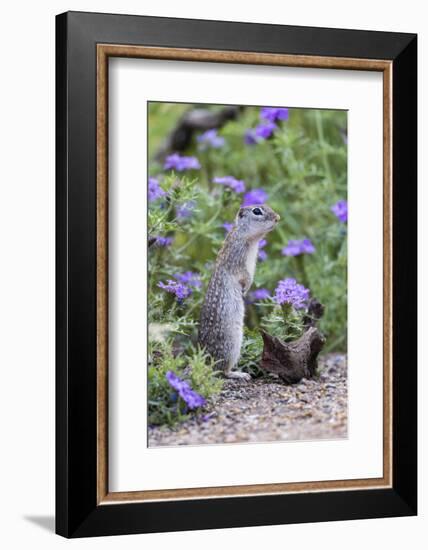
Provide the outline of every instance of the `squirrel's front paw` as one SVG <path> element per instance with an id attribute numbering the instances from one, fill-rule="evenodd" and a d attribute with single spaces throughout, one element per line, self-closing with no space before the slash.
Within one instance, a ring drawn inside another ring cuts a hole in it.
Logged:
<path id="1" fill-rule="evenodd" d="M 235 371 L 230 371 L 225 373 L 225 377 L 232 379 L 239 379 L 245 381 L 251 381 L 252 378 L 251 375 L 245 372 Z"/>

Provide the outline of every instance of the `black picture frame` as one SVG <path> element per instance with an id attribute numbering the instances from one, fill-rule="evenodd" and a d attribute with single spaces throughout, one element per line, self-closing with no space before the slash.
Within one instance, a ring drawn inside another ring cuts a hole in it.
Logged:
<path id="1" fill-rule="evenodd" d="M 69 12 L 56 17 L 56 491 L 56 533 L 66 537 L 76 537 L 311 522 L 415 515 L 417 511 L 417 297 L 416 293 L 417 205 L 417 35 L 410 34 L 149 17 Z M 393 482 L 390 488 L 280 494 L 260 496 L 98 504 L 97 499 L 97 348 L 96 281 L 97 263 L 96 186 L 97 156 L 96 81 L 97 77 L 96 48 L 99 43 L 211 50 L 238 51 L 391 61 L 393 98 L 392 121 L 392 262 L 393 267 L 392 318 Z"/>

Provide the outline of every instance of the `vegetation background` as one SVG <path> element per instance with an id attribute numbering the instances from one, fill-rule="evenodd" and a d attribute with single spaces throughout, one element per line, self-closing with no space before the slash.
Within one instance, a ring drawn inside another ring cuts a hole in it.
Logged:
<path id="1" fill-rule="evenodd" d="M 277 228 L 267 236 L 260 251 L 253 288 L 247 299 L 246 325 L 240 367 L 257 376 L 261 374 L 257 367 L 262 347 L 258 329 L 262 326 L 286 339 L 299 336 L 303 311 L 294 310 L 285 318 L 284 307 L 275 302 L 275 290 L 281 280 L 293 278 L 309 290 L 326 308 L 319 326 L 327 340 L 324 351 L 347 352 L 347 217 L 334 206 L 345 203 L 347 195 L 347 115 L 346 111 L 289 108 L 283 110 L 284 117 L 265 119 L 261 107 L 245 107 L 240 110 L 237 117 L 211 133 L 196 132 L 187 149 L 169 158 L 156 160 L 156 154 L 184 114 L 193 109 L 204 109 L 215 112 L 225 107 L 220 105 L 195 105 L 168 103 L 150 103 L 148 108 L 149 188 L 148 228 L 149 236 L 149 421 L 153 424 L 171 423 L 184 418 L 192 411 L 185 392 L 193 390 L 204 400 L 221 389 L 221 381 L 213 372 L 213 363 L 196 345 L 200 309 L 216 256 L 228 230 L 241 205 L 252 191 L 255 198 L 266 196 L 266 202 L 282 216 Z M 174 372 L 189 388 L 183 392 L 168 381 L 168 372 Z M 306 238 L 311 246 L 301 247 Z M 215 183 L 216 178 L 229 178 Z"/>

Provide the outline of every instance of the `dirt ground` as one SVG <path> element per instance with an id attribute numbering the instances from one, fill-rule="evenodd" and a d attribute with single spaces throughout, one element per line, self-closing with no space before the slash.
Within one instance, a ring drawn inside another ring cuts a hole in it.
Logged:
<path id="1" fill-rule="evenodd" d="M 288 386 L 273 378 L 258 379 L 248 382 L 227 379 L 220 394 L 207 405 L 202 414 L 172 428 L 166 426 L 149 428 L 149 447 L 232 443 L 259 442 L 293 440 L 334 439 L 347 438 L 347 359 L 345 355 L 329 354 L 321 357 L 319 361 L 320 376 L 309 380 L 304 379 L 297 384 Z"/>

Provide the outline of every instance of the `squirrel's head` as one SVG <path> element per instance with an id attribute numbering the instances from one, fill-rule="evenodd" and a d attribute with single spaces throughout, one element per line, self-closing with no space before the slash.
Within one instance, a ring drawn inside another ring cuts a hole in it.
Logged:
<path id="1" fill-rule="evenodd" d="M 240 208 L 236 218 L 236 226 L 238 231 L 243 234 L 249 239 L 257 239 L 262 238 L 265 234 L 273 229 L 281 217 L 267 205 L 255 205 L 253 206 L 247 206 Z"/>

